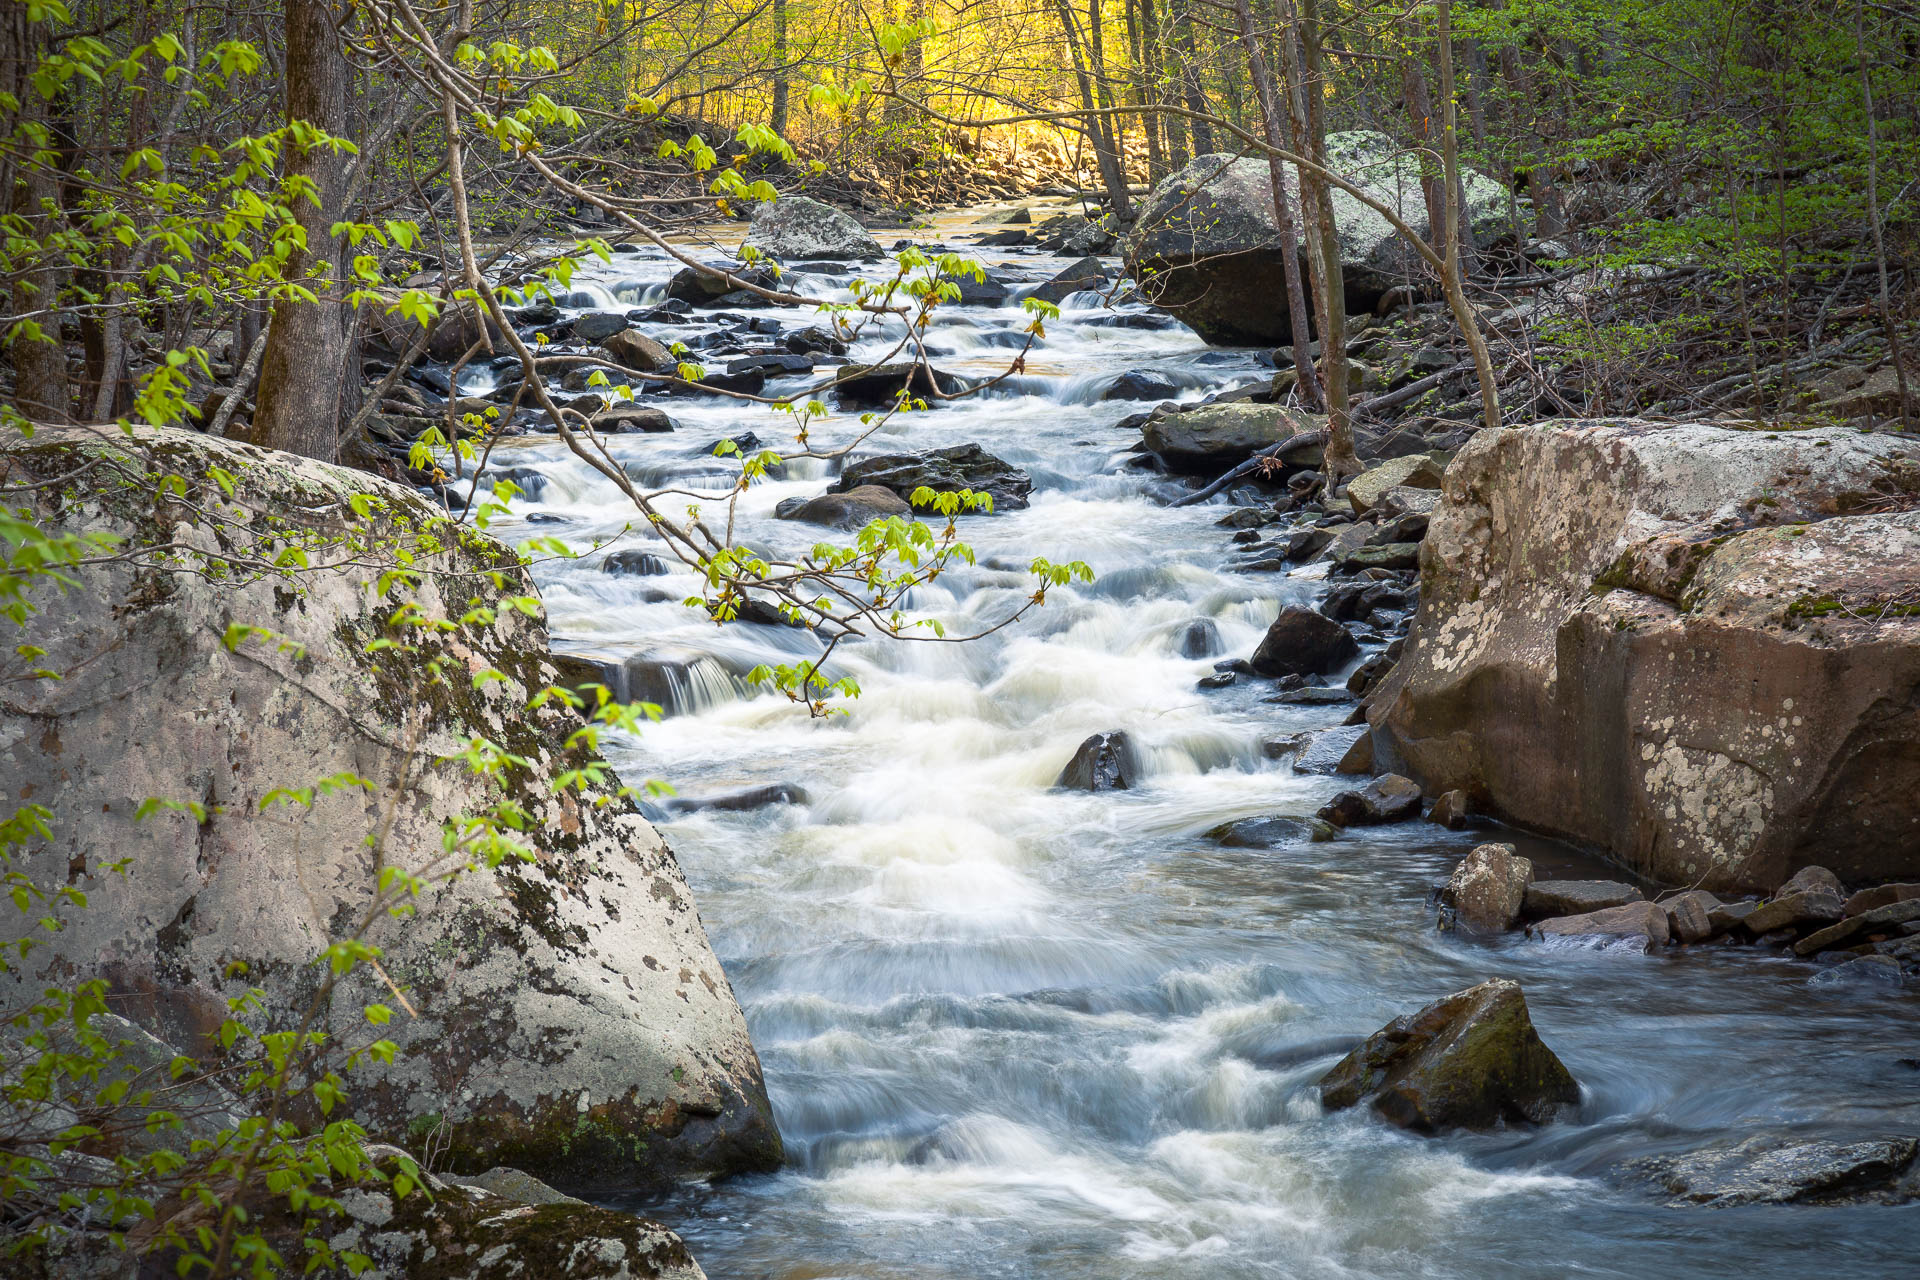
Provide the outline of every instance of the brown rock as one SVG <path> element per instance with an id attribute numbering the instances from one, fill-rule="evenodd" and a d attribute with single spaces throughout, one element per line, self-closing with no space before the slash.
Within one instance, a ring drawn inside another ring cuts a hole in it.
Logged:
<path id="1" fill-rule="evenodd" d="M 1815 891 L 1791 894 L 1768 901 L 1754 910 L 1743 922 L 1744 928 L 1757 937 L 1788 929 L 1803 931 L 1840 920 L 1844 914 L 1843 902 L 1837 894 Z"/>
<path id="2" fill-rule="evenodd" d="M 1512 844 L 1490 843 L 1478 846 L 1457 865 L 1442 892 L 1442 900 L 1453 909 L 1454 919 L 1470 931 L 1485 933 L 1505 932 L 1518 921 L 1533 872 L 1531 860 L 1518 855 Z"/>
<path id="3" fill-rule="evenodd" d="M 1847 915 L 1852 916 L 1886 905 L 1920 898 L 1920 884 L 1909 883 L 1883 885 L 1859 891 L 1846 900 L 1844 908 Z"/>
<path id="4" fill-rule="evenodd" d="M 1709 911 L 1709 920 L 1716 933 L 1725 933 L 1740 925 L 1757 909 L 1759 904 L 1753 901 L 1738 901 L 1729 903 L 1723 903 Z"/>
<path id="5" fill-rule="evenodd" d="M 1366 775 L 1371 773 L 1374 767 L 1374 750 L 1370 734 L 1361 725 L 1362 731 L 1360 735 L 1342 756 L 1333 771 L 1341 775 Z"/>
<path id="6" fill-rule="evenodd" d="M 1891 931 L 1897 926 L 1920 919 L 1920 899 L 1892 903 L 1846 918 L 1806 936 L 1794 944 L 1796 954 L 1805 956 L 1842 946 L 1858 938 Z"/>
<path id="7" fill-rule="evenodd" d="M 1530 927 L 1529 934 L 1539 937 L 1570 936 L 1613 936 L 1643 939 L 1647 951 L 1666 944 L 1671 936 L 1667 913 L 1655 904 L 1641 901 L 1579 915 L 1558 917 L 1538 922 Z"/>
<path id="8" fill-rule="evenodd" d="M 1374 779 L 1361 788 L 1339 792 L 1316 815 L 1338 827 L 1391 823 L 1417 817 L 1421 806 L 1421 794 L 1417 784 L 1400 775 L 1387 774 Z"/>
<path id="9" fill-rule="evenodd" d="M 1708 939 L 1717 933 L 1712 921 L 1712 912 L 1722 905 L 1715 896 L 1703 890 L 1693 890 L 1663 900 L 1658 904 L 1666 911 L 1672 936 L 1680 942 L 1690 944 Z"/>
<path id="10" fill-rule="evenodd" d="M 1447 792 L 1436 800 L 1426 816 L 1427 821 L 1441 825 L 1450 830 L 1460 830 L 1467 825 L 1469 810 L 1468 799 L 1464 791 L 1456 789 Z"/>
<path id="11" fill-rule="evenodd" d="M 1838 877 L 1831 871 L 1823 867 L 1809 865 L 1797 871 L 1774 892 L 1776 898 L 1807 892 L 1825 893 L 1844 898 L 1847 892 Z"/>
<path id="12" fill-rule="evenodd" d="M 873 520 L 896 516 L 913 518 L 913 507 L 889 489 L 874 484 L 855 488 L 845 493 L 830 493 L 810 499 L 790 499 L 782 501 L 776 509 L 777 517 L 849 530 L 860 529 Z"/>
<path id="13" fill-rule="evenodd" d="M 1336 1065 L 1320 1082 L 1322 1105 L 1338 1111 L 1367 1101 L 1379 1116 L 1400 1127 L 1428 1133 L 1456 1127 L 1485 1128 L 1504 1122 L 1546 1123 L 1562 1108 L 1579 1102 L 1579 1085 L 1534 1029 L 1519 985 L 1497 979 L 1444 998 L 1387 1024 Z"/>

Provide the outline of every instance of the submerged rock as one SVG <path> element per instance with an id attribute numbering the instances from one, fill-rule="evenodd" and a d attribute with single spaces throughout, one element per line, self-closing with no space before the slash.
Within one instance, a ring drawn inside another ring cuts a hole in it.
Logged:
<path id="1" fill-rule="evenodd" d="M 1512 844 L 1490 843 L 1477 846 L 1456 867 L 1441 892 L 1441 900 L 1452 909 L 1452 920 L 1471 932 L 1500 933 L 1512 928 L 1520 918 L 1526 892 L 1533 879 L 1532 861 L 1519 855 Z"/>
<path id="2" fill-rule="evenodd" d="M 1396 1018 L 1354 1050 L 1319 1081 L 1322 1104 L 1333 1111 L 1368 1102 L 1377 1115 L 1400 1127 L 1428 1133 L 1454 1128 L 1488 1128 L 1504 1123 L 1546 1123 L 1565 1107 L 1579 1102 L 1579 1085 L 1534 1029 L 1520 986 L 1498 978 L 1438 1000 L 1414 1013 Z"/>
<path id="3" fill-rule="evenodd" d="M 1654 1176 L 1676 1203 L 1721 1207 L 1757 1204 L 1792 1204 L 1903 1203 L 1920 1194 L 1914 1175 L 1915 1157 L 1920 1153 L 1920 1141 L 1907 1135 L 1850 1143 L 1761 1136 L 1676 1156 L 1651 1157 L 1632 1162 L 1631 1167 Z"/>
<path id="4" fill-rule="evenodd" d="M 1138 777 L 1138 761 L 1129 735 L 1122 730 L 1093 735 L 1081 743 L 1055 782 L 1057 788 L 1096 792 L 1132 788 Z"/>
<path id="5" fill-rule="evenodd" d="M 1296 735 L 1295 754 L 1291 767 L 1296 774 L 1331 774 L 1339 772 L 1344 761 L 1367 737 L 1366 726 L 1342 726 L 1335 728 Z"/>
<path id="6" fill-rule="evenodd" d="M 1920 501 L 1920 444 L 1895 435 L 1824 429 L 1776 433 L 1614 420 L 1479 431 L 1452 463 L 1426 539 L 1421 607 L 1400 664 L 1373 694 L 1369 714 L 1387 761 L 1434 790 L 1465 789 L 1493 815 L 1594 845 L 1648 878 L 1716 890 L 1770 890 L 1798 867 L 1817 860 L 1851 882 L 1919 877 L 1920 714 L 1920 613 L 1892 605 L 1920 588 L 1920 511 L 1887 512 L 1888 505 Z"/>
<path id="7" fill-rule="evenodd" d="M 1282 815 L 1269 815 L 1260 817 L 1241 819 L 1222 824 L 1206 831 L 1206 838 L 1226 847 L 1268 849 L 1307 842 L 1318 842 L 1328 838 L 1334 833 L 1325 821 Z"/>
<path id="8" fill-rule="evenodd" d="M 529 712 L 527 700 L 558 680 L 542 619 L 501 605 L 489 622 L 409 632 L 405 647 L 376 651 L 397 603 L 363 566 L 302 572 L 297 593 L 273 575 L 223 582 L 102 565 L 33 631 L 55 667 L 91 660 L 89 681 L 44 681 L 16 693 L 0 717 L 6 777 L 54 810 L 54 838 L 26 869 L 86 887 L 90 903 L 28 958 L 21 979 L 103 977 L 155 1033 L 195 1055 L 225 1015 L 237 960 L 274 1009 L 305 1007 L 313 991 L 312 961 L 367 904 L 375 886 L 366 840 L 377 815 L 358 795 L 317 796 L 311 808 L 261 806 L 270 791 L 338 774 L 391 778 L 402 742 L 424 772 L 386 823 L 385 859 L 418 868 L 441 856 L 443 825 L 502 795 L 456 762 L 464 743 L 479 734 L 552 770 L 599 767 L 599 755 L 568 740 L 581 721 L 556 701 Z M 390 1066 L 366 1061 L 348 1073 L 347 1116 L 379 1136 L 403 1137 L 420 1117 L 438 1114 L 454 1168 L 511 1164 L 582 1190 L 664 1188 L 694 1178 L 778 1167 L 780 1147 L 744 1018 L 705 935 L 675 856 L 608 776 L 587 773 L 578 792 L 515 783 L 505 794 L 525 810 L 533 861 L 474 871 L 424 894 L 413 919 L 378 918 L 368 936 L 418 1012 L 385 1028 L 401 1048 Z M 534 593 L 514 552 L 471 528 L 456 530 L 419 494 L 357 472 L 183 431 L 138 431 L 192 487 L 221 467 L 267 543 L 284 535 L 266 516 L 294 509 L 314 533 L 413 541 L 421 580 L 409 597 L 427 619 L 461 618 L 472 599 Z M 17 479 L 66 474 L 101 452 L 127 454 L 119 440 L 48 427 L 4 458 Z M 44 508 L 37 517 L 65 531 L 137 533 L 152 516 L 151 498 L 132 509 Z M 363 1005 L 391 998 L 376 974 L 352 974 L 320 1026 L 344 1041 L 361 1037 Z M 199 799 L 209 818 L 135 818 L 136 801 L 101 803 L 100 777 L 125 778 L 131 794 Z M 244 521 L 212 530 L 182 515 L 177 536 L 250 552 Z M 225 645 L 226 626 L 235 619 L 272 630 L 277 642 Z M 129 863 L 122 877 L 85 870 L 106 849 Z M 368 493 L 378 502 L 360 523 L 349 501 Z M 477 687 L 469 673 L 490 667 L 507 679 Z M 456 674 L 436 685 L 428 661 Z"/>

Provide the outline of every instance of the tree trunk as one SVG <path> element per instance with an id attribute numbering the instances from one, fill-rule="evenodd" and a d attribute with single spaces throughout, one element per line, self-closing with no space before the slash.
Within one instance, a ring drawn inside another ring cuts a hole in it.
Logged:
<path id="1" fill-rule="evenodd" d="M 1442 101 L 1441 144 L 1447 191 L 1454 196 L 1447 201 L 1442 231 L 1445 263 L 1445 284 L 1450 302 L 1473 356 L 1481 393 L 1484 425 L 1490 429 L 1502 426 L 1502 413 L 1488 349 L 1465 295 L 1461 257 L 1463 211 L 1457 194 L 1462 188 L 1458 161 L 1457 114 L 1451 41 L 1450 0 L 1436 0 L 1437 53 Z"/>
<path id="2" fill-rule="evenodd" d="M 287 274 L 317 294 L 317 304 L 284 298 L 273 305 L 255 415 L 244 437 L 253 443 L 327 461 L 336 459 L 348 379 L 357 384 L 359 372 L 351 320 L 342 298 L 347 289 L 347 245 L 329 229 L 345 215 L 342 205 L 349 156 L 322 145 L 304 149 L 289 140 L 282 160 L 288 173 L 310 179 L 319 202 L 297 201 L 294 212 L 306 233 L 307 247 L 291 255 Z M 285 0 L 286 47 L 285 112 L 288 120 L 303 120 L 328 133 L 339 133 L 349 125 L 349 70 L 325 0 Z"/>
<path id="3" fill-rule="evenodd" d="M 43 332 L 45 341 L 19 335 L 6 345 L 15 376 L 14 405 L 24 415 L 41 422 L 68 421 L 71 393 L 57 304 L 61 273 L 54 259 L 29 250 L 15 258 L 31 265 L 16 276 L 10 301 L 15 315 L 29 315 Z M 46 122 L 45 100 L 30 84 L 30 77 L 44 51 L 44 23 L 29 23 L 25 4 L 8 4 L 0 15 L 0 71 L 5 76 L 5 88 L 19 105 L 3 122 L 13 138 L 24 124 Z M 7 209 L 24 223 L 30 239 L 43 242 L 64 220 L 59 210 L 60 181 L 57 169 L 34 158 L 8 165 L 9 188 L 4 192 Z"/>
<path id="4" fill-rule="evenodd" d="M 1429 243 L 1437 252 L 1443 253 L 1442 228 L 1448 203 L 1440 165 L 1436 159 L 1436 124 L 1433 105 L 1417 51 L 1422 35 L 1410 18 L 1404 24 L 1407 47 L 1401 58 L 1403 96 L 1411 127 L 1418 146 L 1423 199 L 1428 213 Z"/>
<path id="5" fill-rule="evenodd" d="M 1315 272 L 1314 287 L 1320 305 L 1323 377 L 1329 424 L 1322 469 L 1331 477 L 1357 474 L 1362 468 L 1355 448 L 1349 398 L 1349 368 L 1346 350 L 1346 313 L 1341 252 L 1330 187 L 1324 180 L 1301 170 L 1302 200 L 1314 203 L 1314 216 L 1309 220 L 1318 250 L 1309 255 L 1309 266 Z M 1296 28 L 1300 49 L 1294 63 L 1300 68 L 1300 95 L 1305 107 L 1304 135 L 1307 157 L 1322 168 L 1328 167 L 1323 87 L 1328 80 L 1317 0 L 1302 0 Z"/>
<path id="6" fill-rule="evenodd" d="M 1166 75 L 1161 57 L 1161 35 L 1154 0 L 1138 0 L 1141 24 L 1144 68 L 1150 90 L 1149 105 L 1156 107 L 1169 99 Z M 1164 134 L 1165 170 L 1152 178 L 1156 182 L 1167 173 L 1184 168 L 1188 158 L 1186 121 L 1177 115 L 1155 115 L 1158 127 Z"/>
<path id="7" fill-rule="evenodd" d="M 1126 188 L 1126 178 L 1116 153 L 1108 117 L 1101 115 L 1092 76 L 1080 42 L 1077 19 L 1068 0 L 1056 0 L 1056 8 L 1068 46 L 1085 117 L 1085 134 L 1094 150 L 1103 183 L 1115 216 L 1125 221 L 1131 214 L 1130 200 Z M 1089 1 L 1097 17 L 1097 0 Z"/>
<path id="8" fill-rule="evenodd" d="M 784 137 L 788 127 L 790 84 L 790 70 L 787 65 L 788 57 L 788 13 L 787 0 L 772 0 L 773 49 L 772 57 L 775 64 L 769 127 L 777 134 Z"/>
<path id="9" fill-rule="evenodd" d="M 1275 209 L 1298 383 L 1310 408 L 1318 409 L 1324 404 L 1311 356 L 1311 329 L 1299 263 L 1300 247 L 1284 165 L 1277 152 L 1287 148 L 1282 129 L 1282 109 L 1254 27 L 1249 0 L 1234 0 L 1240 39 L 1258 100 L 1265 139 L 1271 149 L 1267 157 Z"/>
<path id="10" fill-rule="evenodd" d="M 1134 106 L 1139 109 L 1147 156 L 1149 186 L 1158 183 L 1166 172 L 1165 159 L 1162 147 L 1160 117 L 1148 110 L 1153 98 L 1153 82 L 1148 67 L 1148 59 L 1143 38 L 1144 15 L 1139 12 L 1146 0 L 1123 0 L 1129 49 L 1131 94 Z"/>
<path id="11" fill-rule="evenodd" d="M 1170 0 L 1170 21 L 1175 47 L 1179 55 L 1176 75 L 1182 87 L 1186 108 L 1192 115 L 1189 119 L 1195 156 L 1214 153 L 1215 147 L 1211 126 L 1206 118 L 1209 111 L 1200 78 L 1192 22 L 1191 6 L 1194 0 Z"/>

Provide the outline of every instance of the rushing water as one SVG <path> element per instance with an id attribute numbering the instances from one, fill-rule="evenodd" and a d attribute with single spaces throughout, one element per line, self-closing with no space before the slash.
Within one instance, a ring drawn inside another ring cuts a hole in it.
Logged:
<path id="1" fill-rule="evenodd" d="M 1238 574 L 1220 506 L 1166 509 L 1113 424 L 1141 406 L 1096 400 L 1112 376 L 1139 367 L 1170 375 L 1188 400 L 1261 375 L 1253 353 L 1209 350 L 1186 329 L 1129 328 L 1082 295 L 1010 392 L 897 418 L 871 446 L 883 452 L 976 441 L 1034 475 L 1032 509 L 965 522 L 981 567 L 953 572 L 912 602 L 955 628 L 1000 617 L 1028 586 L 1018 567 L 1034 554 L 1090 561 L 1099 580 L 1056 593 L 1031 622 L 968 646 L 863 642 L 836 655 L 865 691 L 847 716 L 821 722 L 737 679 L 751 664 L 812 653 L 809 637 L 766 625 L 713 628 L 676 602 L 698 589 L 693 578 L 608 576 L 593 557 L 540 573 L 558 647 L 608 656 L 682 650 L 673 716 L 611 753 L 629 781 L 660 777 L 691 797 L 781 781 L 805 788 L 810 803 L 688 816 L 665 824 L 750 1023 L 788 1152 L 787 1169 L 643 1207 L 679 1229 L 713 1277 L 1224 1277 L 1895 1276 L 1920 1274 L 1920 1208 L 1670 1209 L 1621 1162 L 1764 1132 L 1850 1138 L 1920 1132 L 1915 996 L 1810 984 L 1811 967 L 1746 949 L 1710 948 L 1656 957 L 1435 933 L 1425 895 L 1479 837 L 1415 823 L 1268 851 L 1220 848 L 1201 834 L 1228 818 L 1310 813 L 1341 785 L 1263 756 L 1262 738 L 1335 722 L 1344 711 L 1270 705 L 1262 683 L 1198 692 L 1216 657 L 1247 654 L 1282 601 L 1314 598 L 1313 575 Z M 1420 1139 L 1356 1113 L 1323 1115 L 1312 1084 L 1347 1047 L 1397 1013 L 1494 975 L 1522 981 L 1538 1028 L 1584 1085 L 1577 1115 L 1542 1129 Z M 715 484 L 710 444 L 748 428 L 779 444 L 778 418 L 716 399 L 674 398 L 675 434 L 616 437 L 612 449 L 636 476 Z M 614 534 L 633 517 L 616 492 L 546 440 L 512 444 L 496 461 L 540 469 L 550 483 L 526 510 L 577 544 Z M 1024 317 L 1014 308 L 951 310 L 928 337 L 942 367 L 973 376 L 1000 371 Z M 1123 728 L 1144 748 L 1148 775 L 1136 790 L 1090 796 L 1050 788 L 1082 738 Z M 812 545 L 821 530 L 770 518 L 776 501 L 825 488 L 819 468 L 754 488 L 741 503 L 743 540 L 784 552 Z M 591 276 L 589 294 L 638 301 L 668 274 L 664 260 L 627 257 Z M 1563 848 L 1513 835 L 1547 875 L 1612 875 Z M 1194 618 L 1218 628 L 1217 654 L 1178 657 L 1177 640 Z M 981 251 L 1037 280 L 1064 260 Z M 845 277 L 801 277 L 823 295 Z"/>

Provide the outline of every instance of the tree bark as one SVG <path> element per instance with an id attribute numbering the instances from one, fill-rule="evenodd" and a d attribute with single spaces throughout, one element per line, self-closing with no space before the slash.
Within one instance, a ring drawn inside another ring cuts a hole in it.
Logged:
<path id="1" fill-rule="evenodd" d="M 28 253 L 28 268 L 18 273 L 13 285 L 11 303 L 15 315 L 32 315 L 47 339 L 17 338 L 6 345 L 15 376 L 14 406 L 27 417 L 43 422 L 66 422 L 69 416 L 71 392 L 57 306 L 61 272 L 53 256 Z M 46 102 L 30 84 L 30 76 L 44 50 L 44 24 L 29 22 L 25 4 L 8 4 L 0 15 L 0 59 L 4 59 L 5 88 L 20 106 L 3 121 L 12 137 L 21 126 L 47 123 Z M 32 158 L 7 167 L 6 207 L 30 229 L 31 238 L 42 242 L 65 220 L 59 211 L 60 178 L 55 168 Z"/>
<path id="2" fill-rule="evenodd" d="M 1329 438 L 1323 461 L 1324 472 L 1336 478 L 1361 471 L 1353 437 L 1346 339 L 1346 315 L 1343 266 L 1330 186 L 1318 175 L 1301 168 L 1303 204 L 1311 200 L 1315 210 L 1310 222 L 1318 251 L 1309 254 L 1309 267 L 1315 271 L 1314 289 L 1320 302 L 1323 377 L 1329 422 Z M 1302 0 L 1296 26 L 1301 98 L 1305 107 L 1304 136 L 1307 157 L 1322 168 L 1328 167 L 1323 85 L 1327 83 L 1327 68 L 1317 0 Z"/>
<path id="3" fill-rule="evenodd" d="M 773 42 L 772 57 L 775 64 L 769 127 L 777 134 L 784 137 L 788 126 L 790 90 L 790 70 L 787 65 L 788 57 L 788 15 L 787 0 L 772 0 L 771 16 L 773 29 Z"/>
<path id="4" fill-rule="evenodd" d="M 1450 196 L 1446 203 L 1443 232 L 1445 267 L 1445 285 L 1454 314 L 1462 318 L 1461 327 L 1474 359 L 1481 394 L 1484 425 L 1490 429 L 1502 426 L 1501 406 L 1487 346 L 1465 294 L 1461 258 L 1461 228 L 1464 215 L 1457 194 L 1462 190 L 1457 141 L 1457 116 L 1450 20 L 1450 0 L 1436 0 L 1437 54 L 1442 102 L 1441 143 L 1446 190 Z"/>
<path id="5" fill-rule="evenodd" d="M 306 234 L 306 248 L 291 254 L 286 273 L 317 294 L 317 304 L 282 298 L 273 306 L 262 364 L 257 409 L 244 437 L 252 443 L 327 461 L 335 461 L 348 380 L 357 381 L 359 373 L 350 315 L 343 300 L 347 287 L 347 246 L 344 238 L 331 236 L 330 228 L 346 214 L 342 207 L 349 156 L 325 146 L 302 148 L 290 138 L 282 156 L 287 173 L 309 178 L 318 201 L 297 200 L 294 213 Z M 285 0 L 286 47 L 285 112 L 288 121 L 302 120 L 325 132 L 339 134 L 349 126 L 349 70 L 325 0 Z"/>
<path id="6" fill-rule="evenodd" d="M 1215 147 L 1211 126 L 1207 119 L 1209 111 L 1200 80 L 1191 9 L 1194 0 L 1170 0 L 1170 22 L 1175 47 L 1178 53 L 1176 77 L 1181 85 L 1186 106 L 1192 115 L 1189 119 L 1195 156 L 1214 153 Z"/>
<path id="7" fill-rule="evenodd" d="M 1068 0 L 1055 0 L 1056 8 L 1068 46 L 1084 114 L 1084 132 L 1094 150 L 1103 185 L 1115 215 L 1123 221 L 1131 217 L 1131 208 L 1124 171 L 1119 161 L 1108 117 L 1101 114 L 1089 62 L 1082 48 L 1076 16 Z M 1097 17 L 1097 0 L 1090 0 L 1091 12 Z"/>
<path id="8" fill-rule="evenodd" d="M 1864 104 L 1868 142 L 1868 169 L 1866 193 L 1870 226 L 1878 278 L 1878 303 L 1881 323 L 1888 341 L 1899 393 L 1902 428 L 1911 432 L 1915 425 L 1915 405 L 1906 370 L 1899 330 L 1892 313 L 1886 250 L 1878 197 L 1878 132 L 1870 64 L 1864 34 L 1864 11 L 1861 0 L 1856 0 L 1855 23 L 1856 46 Z"/>
<path id="9" fill-rule="evenodd" d="M 1312 409 L 1320 409 L 1325 403 L 1311 357 L 1311 329 L 1299 263 L 1300 247 L 1284 163 L 1276 152 L 1287 149 L 1282 132 L 1282 108 L 1254 26 L 1249 0 L 1234 0 L 1240 39 L 1258 99 L 1264 135 L 1271 150 L 1267 156 L 1280 245 L 1298 384 Z"/>

